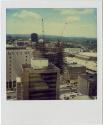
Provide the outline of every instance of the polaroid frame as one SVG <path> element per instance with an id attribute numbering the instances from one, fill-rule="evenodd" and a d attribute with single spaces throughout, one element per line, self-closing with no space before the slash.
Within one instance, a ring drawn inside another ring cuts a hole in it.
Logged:
<path id="1" fill-rule="evenodd" d="M 19 125 L 17 124 L 24 125 L 49 125 L 47 124 L 54 125 L 65 125 L 71 124 L 78 125 L 76 124 L 91 125 L 101 125 L 102 123 L 102 72 L 102 23 L 102 0 L 94 1 L 96 0 L 82 1 L 54 1 L 46 0 L 42 1 L 40 0 L 36 0 L 31 2 L 22 0 L 23 1 L 17 0 L 19 1 L 6 1 L 2 2 L 1 10 L 2 8 L 1 14 L 2 18 L 1 23 L 2 28 L 1 51 L 1 61 L 2 59 L 1 66 L 1 71 L 2 69 L 1 76 L 1 90 L 2 110 L 1 108 L 2 116 L 2 125 Z M 6 21 L 6 8 L 97 8 L 97 59 L 97 87 L 97 100 L 76 100 L 64 101 L 66 100 L 46 101 L 10 101 L 6 100 L 6 71 Z"/>

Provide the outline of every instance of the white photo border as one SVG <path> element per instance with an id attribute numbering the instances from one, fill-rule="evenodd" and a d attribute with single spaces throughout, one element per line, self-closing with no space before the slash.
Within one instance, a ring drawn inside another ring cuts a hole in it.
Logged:
<path id="1" fill-rule="evenodd" d="M 54 1 L 54 2 L 49 0 L 47 1 L 36 0 L 33 2 L 26 1 L 22 0 L 23 1 L 14 1 L 2 2 L 2 10 L 1 14 L 2 18 L 1 25 L 2 30 L 1 45 L 1 61 L 2 59 L 1 66 L 1 71 L 2 69 L 1 78 L 1 88 L 2 112 L 2 124 L 5 125 L 19 125 L 17 124 L 24 125 L 59 125 L 77 124 L 90 125 L 101 125 L 102 123 L 102 91 L 103 93 L 102 84 L 102 0 L 96 1 L 68 1 Z M 97 100 L 71 100 L 67 101 L 63 100 L 49 101 L 7 101 L 6 98 L 6 9 L 8 8 L 97 8 Z"/>

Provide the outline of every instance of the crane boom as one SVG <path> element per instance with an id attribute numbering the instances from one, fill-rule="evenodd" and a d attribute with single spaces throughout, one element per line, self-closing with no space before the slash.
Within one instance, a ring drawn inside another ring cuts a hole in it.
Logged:
<path id="1" fill-rule="evenodd" d="M 64 34 L 65 28 L 66 30 L 66 25 L 69 23 L 65 22 L 63 29 L 61 33 L 61 40 Z"/>

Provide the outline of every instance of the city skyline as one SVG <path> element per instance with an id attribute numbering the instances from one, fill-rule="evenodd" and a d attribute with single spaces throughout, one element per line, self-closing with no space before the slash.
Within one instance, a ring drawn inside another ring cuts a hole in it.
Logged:
<path id="1" fill-rule="evenodd" d="M 7 28 L 7 34 L 30 34 L 33 32 L 35 32 L 39 34 L 42 34 L 42 27 L 41 22 L 42 24 L 42 17 L 44 20 L 45 35 L 56 35 L 61 36 L 62 32 L 63 34 L 63 36 L 78 37 L 89 37 L 96 38 L 97 36 L 97 13 L 95 8 L 73 8 L 57 8 L 33 8 L 20 8 L 18 9 L 10 8 L 6 10 Z"/>

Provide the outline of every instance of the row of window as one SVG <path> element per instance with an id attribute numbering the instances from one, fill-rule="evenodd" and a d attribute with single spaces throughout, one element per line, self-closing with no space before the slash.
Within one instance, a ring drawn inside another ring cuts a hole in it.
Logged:
<path id="1" fill-rule="evenodd" d="M 20 55 L 25 54 L 32 54 L 29 52 L 8 52 L 8 56 L 9 55 L 13 54 L 11 55 L 18 54 L 16 55 L 20 54 L 18 55 L 22 54 Z"/>
<path id="2" fill-rule="evenodd" d="M 7 89 L 11 88 L 15 88 L 16 86 L 16 81 L 10 81 L 6 83 L 6 87 Z"/>
<path id="3" fill-rule="evenodd" d="M 11 58 L 13 57 L 9 56 L 9 60 L 11 63 Z M 25 58 L 29 58 L 31 56 L 25 56 Z"/>

